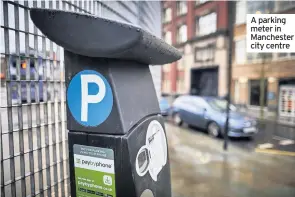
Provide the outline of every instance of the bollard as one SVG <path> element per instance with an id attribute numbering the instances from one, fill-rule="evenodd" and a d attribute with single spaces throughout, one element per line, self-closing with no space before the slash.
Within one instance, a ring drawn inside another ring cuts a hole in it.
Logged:
<path id="1" fill-rule="evenodd" d="M 170 169 L 166 136 L 163 118 L 160 114 L 160 110 L 149 67 L 150 64 L 157 65 L 169 63 L 180 59 L 181 55 L 176 49 L 138 27 L 85 14 L 56 10 L 32 8 L 30 12 L 31 19 L 44 35 L 64 48 L 64 56 L 67 93 L 67 122 L 69 146 L 69 158 L 71 193 L 71 197 L 93 197 L 97 196 L 110 197 L 171 197 Z"/>

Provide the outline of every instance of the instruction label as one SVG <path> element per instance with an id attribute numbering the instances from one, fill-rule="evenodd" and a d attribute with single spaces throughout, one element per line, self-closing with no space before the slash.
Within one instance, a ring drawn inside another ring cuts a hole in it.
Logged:
<path id="1" fill-rule="evenodd" d="M 76 191 L 77 197 L 116 197 L 115 184 L 115 178 L 114 153 L 112 149 L 101 148 L 81 145 L 76 144 L 73 146 L 74 154 L 74 165 L 75 171 Z"/>
<path id="2" fill-rule="evenodd" d="M 135 163 L 137 173 L 139 176 L 143 176 L 148 172 L 153 180 L 156 181 L 158 180 L 158 175 L 166 164 L 167 162 L 167 143 L 164 130 L 162 126 L 158 121 L 154 120 L 149 124 L 146 135 L 146 144 L 142 146 L 139 150 L 137 154 L 136 161 L 136 165 Z"/>
<path id="3" fill-rule="evenodd" d="M 295 27 L 294 29 L 295 14 L 247 14 L 247 52 L 268 53 L 274 53 L 272 52 L 280 53 L 295 52 Z"/>

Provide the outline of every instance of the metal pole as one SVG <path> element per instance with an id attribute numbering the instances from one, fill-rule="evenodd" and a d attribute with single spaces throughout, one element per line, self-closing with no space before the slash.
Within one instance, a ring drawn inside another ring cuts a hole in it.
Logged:
<path id="1" fill-rule="evenodd" d="M 260 107 L 260 119 L 264 119 L 264 105 L 265 95 L 266 97 L 265 92 L 265 73 L 266 75 L 265 71 L 266 57 L 265 53 L 261 53 L 262 57 L 262 66 L 260 72 L 260 100 L 259 99 Z"/>
<path id="2" fill-rule="evenodd" d="M 224 142 L 223 149 L 226 150 L 227 150 L 228 146 L 228 140 L 229 120 L 230 105 L 231 97 L 231 88 L 232 68 L 232 62 L 233 36 L 233 32 L 235 17 L 235 1 L 228 1 L 228 39 L 229 44 L 228 49 L 228 78 L 227 82 L 228 87 L 227 102 L 227 109 L 226 114 L 227 112 L 225 128 L 224 129 Z"/>

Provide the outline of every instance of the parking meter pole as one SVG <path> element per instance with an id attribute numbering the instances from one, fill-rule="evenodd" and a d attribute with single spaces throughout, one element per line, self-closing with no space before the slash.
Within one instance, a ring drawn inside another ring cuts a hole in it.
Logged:
<path id="1" fill-rule="evenodd" d="M 64 48 L 64 57 L 66 73 L 67 99 L 67 127 L 69 131 L 69 150 L 71 193 L 72 197 L 80 196 L 87 197 L 97 196 L 110 197 L 120 197 L 133 196 L 150 197 L 154 196 L 171 197 L 170 169 L 168 151 L 164 123 L 160 110 L 150 71 L 148 65 L 159 65 L 169 63 L 180 59 L 181 55 L 177 50 L 156 37 L 137 27 L 96 17 L 91 15 L 45 9 L 32 9 L 30 14 L 35 25 L 50 39 Z"/>
<path id="2" fill-rule="evenodd" d="M 226 122 L 224 130 L 224 140 L 223 149 L 226 150 L 228 149 L 228 141 L 229 123 L 230 109 L 231 95 L 231 91 L 232 71 L 232 59 L 233 33 L 234 24 L 235 16 L 235 2 L 233 1 L 228 1 L 228 8 L 229 12 L 228 17 L 228 22 L 229 26 L 228 33 L 228 40 L 229 44 L 228 53 L 228 77 L 227 81 L 228 85 L 227 104 L 227 109 L 226 114 L 227 114 L 226 118 Z"/>

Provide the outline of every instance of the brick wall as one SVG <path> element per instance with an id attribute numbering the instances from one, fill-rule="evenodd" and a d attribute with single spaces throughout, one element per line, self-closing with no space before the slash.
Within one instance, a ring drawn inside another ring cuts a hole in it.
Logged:
<path id="1" fill-rule="evenodd" d="M 163 24 L 163 33 L 167 31 L 172 31 L 172 44 L 177 45 L 176 39 L 177 33 L 177 27 L 185 22 L 187 26 L 187 31 L 188 45 L 192 44 L 191 40 L 195 38 L 195 31 L 196 27 L 195 24 L 196 16 L 200 16 L 204 15 L 209 12 L 214 10 L 217 14 L 217 31 L 227 29 L 228 24 L 227 19 L 228 14 L 227 5 L 227 1 L 210 1 L 200 5 L 196 6 L 194 1 L 187 1 L 187 11 L 188 9 L 187 15 L 177 16 L 177 1 L 163 1 L 162 4 L 163 9 L 168 7 L 172 8 L 172 18 L 171 22 Z M 170 81 L 171 87 L 170 89 L 171 93 L 177 92 L 177 82 L 176 84 L 177 76 L 177 63 L 171 63 L 170 66 Z M 188 52 L 190 53 L 186 54 L 185 53 L 186 63 L 185 67 L 189 68 L 190 73 L 190 67 L 192 67 L 194 62 L 192 58 L 194 58 L 193 52 Z M 185 92 L 189 92 L 189 85 L 190 81 L 188 78 L 190 74 L 188 73 L 187 68 L 185 68 L 184 80 L 186 85 L 185 86 Z M 225 77 L 225 72 L 222 70 L 222 77 Z M 224 83 L 221 83 L 222 89 L 224 89 Z M 223 52 L 221 55 L 225 55 Z"/>

